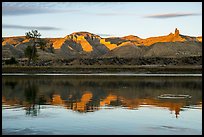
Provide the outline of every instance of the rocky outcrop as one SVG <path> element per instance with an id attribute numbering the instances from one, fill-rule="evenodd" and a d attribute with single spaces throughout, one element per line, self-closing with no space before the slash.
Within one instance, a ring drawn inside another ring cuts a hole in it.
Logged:
<path id="1" fill-rule="evenodd" d="M 106 41 L 106 39 L 100 39 L 100 43 L 104 45 L 110 50 L 115 49 L 117 46 L 117 44 L 113 44 L 109 41 Z"/>
<path id="2" fill-rule="evenodd" d="M 174 37 L 179 37 L 180 34 L 178 29 L 176 28 L 175 30 Z"/>
<path id="3" fill-rule="evenodd" d="M 11 45 L 12 45 L 16 46 L 14 45 L 22 43 L 26 38 L 25 37 L 25 36 L 18 36 L 14 37 L 4 37 L 2 42 L 2 46 L 6 45 L 7 43 Z"/>
<path id="4" fill-rule="evenodd" d="M 196 41 L 202 42 L 202 36 L 195 38 L 198 40 Z"/>

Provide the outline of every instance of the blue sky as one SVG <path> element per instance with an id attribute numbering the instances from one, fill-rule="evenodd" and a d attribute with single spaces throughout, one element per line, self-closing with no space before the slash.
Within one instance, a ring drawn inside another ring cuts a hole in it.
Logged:
<path id="1" fill-rule="evenodd" d="M 26 34 L 24 33 L 37 28 L 42 35 L 42 37 L 64 37 L 71 33 L 81 31 L 87 31 L 102 36 L 100 37 L 118 36 L 135 35 L 144 38 L 155 36 L 167 35 L 171 32 L 174 32 L 175 28 L 178 28 L 182 34 L 192 36 L 202 36 L 202 2 L 132 2 L 2 2 L 2 36 L 21 36 Z"/>

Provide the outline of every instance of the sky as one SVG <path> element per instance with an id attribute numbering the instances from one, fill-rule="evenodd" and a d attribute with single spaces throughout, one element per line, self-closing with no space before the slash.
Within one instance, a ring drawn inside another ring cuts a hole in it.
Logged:
<path id="1" fill-rule="evenodd" d="M 42 37 L 64 37 L 74 32 L 84 31 L 96 34 L 102 37 L 120 37 L 130 35 L 134 35 L 142 38 L 146 38 L 156 36 L 168 35 L 170 32 L 174 33 L 176 27 L 178 28 L 181 34 L 192 36 L 202 36 L 202 2 L 2 2 L 2 37 L 15 36 L 23 36 L 27 32 L 36 29 L 41 33 Z"/>

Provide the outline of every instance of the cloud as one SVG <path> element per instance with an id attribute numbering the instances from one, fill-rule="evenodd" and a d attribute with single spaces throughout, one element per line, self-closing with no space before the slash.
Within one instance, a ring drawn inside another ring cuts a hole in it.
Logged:
<path id="1" fill-rule="evenodd" d="M 20 15 L 37 14 L 51 13 L 68 12 L 77 12 L 80 10 L 76 9 L 66 9 L 59 7 L 55 6 L 51 3 L 40 2 L 30 3 L 23 2 L 15 3 L 10 3 L 4 2 L 2 5 L 2 15 L 5 16 L 13 16 Z"/>
<path id="2" fill-rule="evenodd" d="M 104 13 L 106 12 L 102 13 L 103 12 L 99 13 L 92 13 L 93 15 L 102 16 L 138 16 L 138 14 L 136 13 L 124 13 L 116 12 L 118 13 L 114 12 L 108 12 Z"/>
<path id="3" fill-rule="evenodd" d="M 2 13 L 3 17 L 5 14 L 5 16 L 20 15 L 34 14 L 45 13 L 54 12 L 47 9 L 34 8 L 26 7 L 23 8 L 19 7 L 10 6 L 8 7 L 3 7 L 2 9 Z"/>
<path id="4" fill-rule="evenodd" d="M 2 15 L 5 16 L 11 16 L 22 15 L 35 14 L 54 13 L 65 12 L 74 13 L 89 14 L 93 14 L 103 16 L 118 16 L 122 14 L 123 13 L 114 13 L 110 12 L 104 13 L 94 13 L 94 11 L 90 13 L 89 12 L 85 12 L 87 11 L 87 7 L 97 9 L 110 10 L 112 9 L 113 10 L 116 8 L 121 8 L 126 3 L 116 2 L 3 2 L 2 5 Z"/>
<path id="5" fill-rule="evenodd" d="M 155 18 L 159 19 L 170 18 L 180 17 L 191 16 L 196 16 L 201 14 L 195 13 L 168 13 L 166 14 L 157 14 L 145 16 L 147 18 Z"/>
<path id="6" fill-rule="evenodd" d="M 31 30 L 35 30 L 33 29 L 42 30 L 59 30 L 60 28 L 53 27 L 43 26 L 35 27 L 37 26 L 29 26 L 15 25 L 2 24 L 2 28 L 11 29 L 16 29 Z"/>
<path id="7" fill-rule="evenodd" d="M 117 16 L 122 14 L 116 13 L 94 13 L 95 15 L 104 16 Z"/>

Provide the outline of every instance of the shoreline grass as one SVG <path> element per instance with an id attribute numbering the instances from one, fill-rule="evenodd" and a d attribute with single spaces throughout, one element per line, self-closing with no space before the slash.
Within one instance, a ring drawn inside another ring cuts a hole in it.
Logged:
<path id="1" fill-rule="evenodd" d="M 2 73 L 99 73 L 103 72 L 108 73 L 117 73 L 121 72 L 130 73 L 194 73 L 199 74 L 197 73 L 202 73 L 202 65 L 195 66 L 191 65 L 173 66 L 174 65 L 169 66 L 151 65 L 100 65 L 72 65 L 69 66 L 2 66 Z"/>

